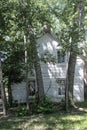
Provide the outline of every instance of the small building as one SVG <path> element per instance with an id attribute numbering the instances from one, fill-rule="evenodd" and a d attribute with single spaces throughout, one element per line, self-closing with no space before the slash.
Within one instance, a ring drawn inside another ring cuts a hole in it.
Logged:
<path id="1" fill-rule="evenodd" d="M 53 101 L 57 102 L 62 100 L 63 98 L 64 100 L 65 92 L 65 85 L 66 73 L 69 56 L 69 53 L 63 51 L 62 47 L 60 46 L 58 42 L 51 34 L 47 33 L 45 34 L 39 38 L 38 38 L 37 42 L 38 50 L 38 54 L 41 60 L 40 62 L 42 74 L 44 87 L 45 95 L 51 99 Z M 81 57 L 79 56 L 78 55 L 76 62 L 75 71 L 74 82 L 74 86 L 73 90 L 74 100 L 77 101 L 84 101 L 84 77 L 83 75 L 84 63 Z M 23 82 L 18 84 L 13 84 L 12 86 L 12 90 L 13 102 L 26 102 L 26 87 L 25 89 L 26 84 L 23 80 Z M 34 75 L 30 77 L 29 78 L 29 85 L 33 86 L 33 90 L 31 91 L 35 91 L 31 93 L 35 94 L 33 93 L 35 92 L 37 87 L 36 82 L 35 72 Z M 47 60 L 49 56 L 51 60 L 46 61 L 46 58 Z"/>

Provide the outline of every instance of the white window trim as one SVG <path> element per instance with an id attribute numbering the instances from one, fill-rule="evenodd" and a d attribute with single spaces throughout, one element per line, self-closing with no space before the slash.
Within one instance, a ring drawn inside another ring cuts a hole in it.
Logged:
<path id="1" fill-rule="evenodd" d="M 58 96 L 62 97 L 62 96 L 65 96 L 65 78 L 57 78 L 56 81 L 58 85 Z M 61 84 L 62 80 L 64 83 L 63 84 Z M 59 88 L 61 92 L 60 92 L 60 94 L 59 94 Z M 58 80 L 59 80 L 59 81 Z M 58 82 L 59 82 L 59 83 Z M 63 89 L 64 89 L 64 90 Z M 63 90 L 63 91 L 62 91 Z"/>
<path id="2" fill-rule="evenodd" d="M 62 48 L 57 48 L 56 53 L 57 60 L 57 64 L 61 64 L 59 65 L 67 63 L 66 62 L 66 54 L 65 52 L 64 58 L 64 62 L 59 62 L 58 59 L 58 51 L 62 51 Z"/>

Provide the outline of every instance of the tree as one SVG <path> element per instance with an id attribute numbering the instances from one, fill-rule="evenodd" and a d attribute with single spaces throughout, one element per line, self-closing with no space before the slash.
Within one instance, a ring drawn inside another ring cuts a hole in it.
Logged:
<path id="1" fill-rule="evenodd" d="M 23 39 L 22 36 L 20 38 L 20 34 L 21 36 L 22 34 L 18 29 L 17 23 L 15 22 L 16 18 L 15 20 L 16 11 L 14 7 L 14 4 L 10 1 L 8 1 L 8 2 L 4 0 L 5 1 L 0 1 L 0 3 L 2 6 L 0 7 L 1 9 L 0 14 L 2 18 L 2 21 L 0 21 L 0 24 L 2 28 L 1 29 L 0 31 L 1 33 L 0 37 L 1 35 L 0 51 L 8 53 L 6 54 L 6 58 L 3 61 L 2 66 L 3 74 L 4 72 L 3 76 L 4 80 L 6 78 L 8 81 L 8 86 L 7 84 L 8 90 L 8 97 L 9 105 L 13 104 L 12 103 L 11 85 L 14 83 L 17 83 L 22 81 L 24 77 L 23 68 L 24 70 L 24 50 L 22 40 Z"/>
<path id="2" fill-rule="evenodd" d="M 35 66 L 36 73 L 37 77 L 38 89 L 39 93 L 38 95 L 40 99 L 41 95 L 43 95 L 44 97 L 43 84 L 41 74 L 41 70 L 37 53 L 36 43 L 36 39 L 39 35 L 40 37 L 41 30 L 45 22 L 51 21 L 49 16 L 51 15 L 44 13 L 48 11 L 48 5 L 43 2 L 41 2 L 38 0 L 35 4 L 34 0 L 18 1 L 14 0 L 16 1 L 9 0 L 8 2 L 4 0 L 0 2 L 1 6 L 0 8 L 1 8 L 0 14 L 2 18 L 2 20 L 0 24 L 4 26 L 2 26 L 1 34 L 2 40 L 1 46 L 2 46 L 1 50 L 5 52 L 7 52 L 7 57 L 3 63 L 3 67 L 4 77 L 8 77 L 8 82 L 9 86 L 8 88 L 10 96 L 11 94 L 11 84 L 15 82 L 20 82 L 18 77 L 19 77 L 21 70 L 20 71 L 21 65 L 20 60 L 22 63 L 21 58 L 19 58 L 16 61 L 17 54 L 19 57 L 22 55 L 20 51 L 20 56 L 19 55 L 19 51 L 17 50 L 20 45 L 20 43 L 23 43 L 23 39 L 25 35 L 26 37 L 27 45 L 28 49 L 27 50 L 29 55 L 30 51 L 31 53 L 28 57 L 29 65 L 32 64 Z M 42 90 L 42 93 L 39 91 Z M 33 29 L 33 33 L 31 33 L 32 31 Z M 35 59 L 35 60 L 33 59 L 34 57 Z M 34 37 L 34 41 L 33 39 Z M 19 45 L 18 44 L 19 41 Z M 14 49 L 15 47 L 15 51 Z M 32 50 L 34 51 L 31 51 Z"/>
<path id="3" fill-rule="evenodd" d="M 10 1 L 12 6 L 13 6 L 14 10 L 13 16 L 11 20 L 12 25 L 16 24 L 17 28 L 15 29 L 14 29 L 16 27 L 12 26 L 15 27 L 11 29 L 13 29 L 11 32 L 15 33 L 16 35 L 16 31 L 22 32 L 21 33 L 20 35 L 23 41 L 24 36 L 25 38 L 24 43 L 27 45 L 25 45 L 26 63 L 26 90 L 28 87 L 28 83 L 27 85 L 28 81 L 27 82 L 28 78 L 28 65 L 29 65 L 31 61 L 33 63 L 31 63 L 34 67 L 35 65 L 36 74 L 38 86 L 38 90 L 39 94 L 38 95 L 40 100 L 41 96 L 42 95 L 44 95 L 44 91 L 42 91 L 42 94 L 41 91 L 39 90 L 43 90 L 43 84 L 41 75 L 41 71 L 39 63 L 37 60 L 39 60 L 37 53 L 36 44 L 36 37 L 38 37 L 38 34 L 41 34 L 36 32 L 40 32 L 40 27 L 41 28 L 43 23 L 43 19 L 46 17 L 46 13 L 45 11 L 41 11 L 42 9 L 42 5 L 38 0 L 35 4 L 35 2 L 30 0 L 31 1 L 25 0 L 27 1 Z M 27 51 L 31 49 L 28 48 L 32 48 L 33 51 L 32 52 L 30 51 L 31 52 Z M 28 98 L 27 100 L 27 107 L 28 105 Z M 27 99 L 29 95 L 28 94 L 27 92 Z M 27 56 L 28 52 L 30 55 Z M 44 9 L 42 10 L 45 10 L 45 8 L 43 5 Z M 19 20 L 20 18 L 20 22 Z M 14 30 L 14 32 L 12 31 Z M 33 61 L 32 59 L 33 57 Z"/>
<path id="4" fill-rule="evenodd" d="M 1 16 L 0 24 L 0 84 L 2 93 L 3 105 L 3 110 L 5 115 L 6 113 L 6 106 L 5 93 L 5 85 L 4 87 L 2 82 L 3 82 L 2 68 L 1 63 L 1 54 L 2 42 L 4 44 L 5 41 L 4 38 L 7 32 L 8 23 L 8 19 L 7 21 L 6 19 L 8 15 L 6 12 L 8 10 L 7 1 L 3 0 L 5 1 L 0 1 L 0 18 Z"/>
<path id="5" fill-rule="evenodd" d="M 84 29 L 82 19 L 84 22 L 83 12 L 84 14 L 84 2 L 82 1 L 77 1 L 77 3 L 75 3 L 74 8 L 75 13 L 76 13 L 78 14 L 74 17 L 73 22 L 74 27 L 72 31 L 72 41 L 70 54 L 69 58 L 68 67 L 67 73 L 68 83 L 67 83 L 69 90 L 69 98 L 71 105 L 73 105 L 74 107 L 73 94 L 74 79 L 75 67 L 76 60 L 78 53 L 78 43 L 80 44 L 83 40 L 84 33 Z M 68 109 L 66 106 L 66 110 L 68 111 Z M 71 5 L 71 2 L 70 3 Z"/>
<path id="6" fill-rule="evenodd" d="M 37 45 L 35 36 L 33 35 L 35 34 L 31 34 L 30 36 L 30 40 L 32 44 L 32 49 L 34 49 L 34 51 L 33 55 L 34 61 L 33 61 L 35 69 L 36 75 L 37 84 L 38 94 L 38 102 L 42 101 L 42 100 L 44 97 L 44 91 L 43 82 L 41 69 L 40 64 L 40 59 L 39 59 L 36 45 Z"/>
<path id="7" fill-rule="evenodd" d="M 29 62 L 27 63 L 32 62 L 32 64 L 33 64 L 35 68 L 38 86 L 38 93 L 39 99 L 44 96 L 43 82 L 42 81 L 41 70 L 39 62 L 39 59 L 37 53 L 36 40 L 38 36 L 39 36 L 41 32 L 41 28 L 42 28 L 45 21 L 46 23 L 48 19 L 50 21 L 48 17 L 49 15 L 44 13 L 49 9 L 47 9 L 47 5 L 43 5 L 43 2 L 41 2 L 38 0 L 36 3 L 32 0 L 28 1 L 23 1 L 18 3 L 16 7 L 17 12 L 16 17 L 16 21 L 18 25 L 18 26 L 23 33 L 24 36 L 26 36 L 26 40 L 28 48 L 27 50 L 30 55 L 28 57 L 29 57 L 28 60 Z M 31 53 L 31 55 L 29 52 L 30 48 L 32 50 Z M 20 22 L 19 20 L 20 18 Z"/>
<path id="8" fill-rule="evenodd" d="M 69 54 L 69 60 L 67 66 L 66 83 L 66 111 L 68 111 L 69 105 L 70 104 L 72 104 L 72 106 L 74 102 L 73 101 L 73 91 L 74 79 L 75 65 L 77 56 L 79 53 L 78 45 L 79 47 L 82 40 L 82 36 L 84 35 L 84 31 L 82 19 L 84 22 L 84 17 L 82 17 L 82 15 L 84 12 L 84 5 L 83 7 L 84 2 L 82 1 L 77 0 L 75 1 L 68 0 L 68 1 L 66 0 L 64 1 L 62 6 L 58 6 L 57 5 L 58 9 L 56 7 L 53 11 L 56 16 L 56 17 L 60 18 L 58 20 L 60 27 L 59 25 L 59 30 L 58 35 L 59 35 L 58 39 L 59 39 L 61 44 L 66 51 L 69 52 L 70 56 Z"/>
<path id="9" fill-rule="evenodd" d="M 3 85 L 3 77 L 2 73 L 1 60 L 1 54 L 0 57 L 0 83 L 1 95 L 3 107 L 3 112 L 5 116 L 7 114 L 6 105 L 6 101 L 5 88 Z"/>
<path id="10" fill-rule="evenodd" d="M 12 43 L 8 42 L 7 42 L 2 49 L 3 52 L 6 52 L 6 55 L 4 60 L 3 61 L 2 65 L 3 73 L 4 73 L 3 75 L 4 79 L 7 79 L 8 84 L 7 82 L 8 96 L 8 102 L 11 107 L 12 103 L 12 95 L 11 86 L 13 83 L 17 83 L 22 81 L 24 77 L 23 68 L 24 68 L 23 59 L 24 55 L 23 57 L 24 50 L 22 45 L 21 44 L 17 44 L 16 42 L 16 44 L 11 42 Z"/>

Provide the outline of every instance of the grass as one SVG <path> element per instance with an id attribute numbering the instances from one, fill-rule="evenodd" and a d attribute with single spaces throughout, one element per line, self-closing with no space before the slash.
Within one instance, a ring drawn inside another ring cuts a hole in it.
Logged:
<path id="1" fill-rule="evenodd" d="M 66 114 L 65 112 L 61 111 L 49 114 L 40 114 L 28 116 L 21 117 L 13 116 L 5 117 L 1 116 L 0 119 L 0 130 L 87 130 L 87 111 L 86 113 L 87 107 L 87 103 L 79 103 L 81 104 L 77 104 L 76 112 L 75 110 L 71 112 Z M 78 108 L 82 106 L 84 108 Z"/>

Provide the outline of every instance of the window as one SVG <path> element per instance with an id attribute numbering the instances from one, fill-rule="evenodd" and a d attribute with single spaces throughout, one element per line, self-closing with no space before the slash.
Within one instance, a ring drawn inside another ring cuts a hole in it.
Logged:
<path id="1" fill-rule="evenodd" d="M 65 95 L 65 88 L 61 86 L 59 87 L 58 88 L 58 95 Z"/>
<path id="2" fill-rule="evenodd" d="M 58 63 L 64 63 L 65 61 L 65 53 L 63 51 L 59 50 L 57 52 L 57 57 Z"/>
<path id="3" fill-rule="evenodd" d="M 56 79 L 56 81 L 58 84 L 58 95 L 65 95 L 65 79 L 61 79 L 60 78 Z"/>

